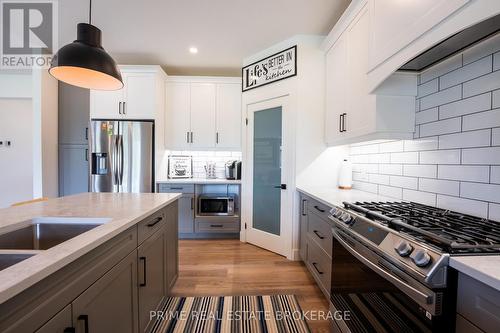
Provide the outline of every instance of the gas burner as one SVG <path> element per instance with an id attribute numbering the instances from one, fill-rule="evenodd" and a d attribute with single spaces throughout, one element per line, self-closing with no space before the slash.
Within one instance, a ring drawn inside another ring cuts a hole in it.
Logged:
<path id="1" fill-rule="evenodd" d="M 353 203 L 344 203 L 345 207 L 362 215 L 369 219 L 406 235 L 417 241 L 437 248 L 444 252 L 452 254 L 500 254 L 500 223 L 482 218 L 411 202 L 357 202 Z"/>

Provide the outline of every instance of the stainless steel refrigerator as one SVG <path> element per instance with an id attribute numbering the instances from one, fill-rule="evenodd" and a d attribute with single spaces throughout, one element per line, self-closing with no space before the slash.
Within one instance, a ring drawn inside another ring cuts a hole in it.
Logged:
<path id="1" fill-rule="evenodd" d="M 154 191 L 154 121 L 148 121 L 94 120 L 93 120 L 91 120 L 90 140 L 90 157 L 91 161 L 90 174 L 90 186 L 92 192 L 121 192 L 146 193 Z"/>

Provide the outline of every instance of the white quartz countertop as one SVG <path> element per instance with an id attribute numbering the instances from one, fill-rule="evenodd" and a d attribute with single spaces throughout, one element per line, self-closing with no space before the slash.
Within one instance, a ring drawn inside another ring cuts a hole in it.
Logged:
<path id="1" fill-rule="evenodd" d="M 18 229 L 23 222 L 34 218 L 45 217 L 109 218 L 107 222 L 49 249 L 41 251 L 36 255 L 0 271 L 0 304 L 4 302 L 65 266 L 134 225 L 153 213 L 178 199 L 182 195 L 177 193 L 143 193 L 139 194 L 127 193 L 83 193 L 22 206 L 0 209 L 0 234 Z"/>
<path id="2" fill-rule="evenodd" d="M 500 291 L 500 256 L 462 256 L 460 257 L 450 257 L 450 266 L 459 271 L 481 282 Z M 358 190 L 343 190 L 335 188 L 301 186 L 297 186 L 298 191 L 311 197 L 319 201 L 328 206 L 334 206 L 332 205 L 342 206 L 342 202 L 369 201 L 398 201 L 396 199 Z"/>
<path id="3" fill-rule="evenodd" d="M 222 178 L 211 179 L 203 178 L 182 178 L 178 179 L 160 179 L 155 182 L 158 184 L 241 184 L 241 180 L 230 180 Z"/>
<path id="4" fill-rule="evenodd" d="M 500 291 L 500 256 L 494 255 L 496 256 L 473 256 L 451 257 L 450 260 L 450 266 L 463 273 L 495 289 Z"/>
<path id="5" fill-rule="evenodd" d="M 349 190 L 344 190 L 336 188 L 326 187 L 319 187 L 297 186 L 298 191 L 311 197 L 328 206 L 343 206 L 342 202 L 371 201 L 398 201 L 397 199 L 386 197 L 371 193 L 363 191 L 353 189 Z"/>

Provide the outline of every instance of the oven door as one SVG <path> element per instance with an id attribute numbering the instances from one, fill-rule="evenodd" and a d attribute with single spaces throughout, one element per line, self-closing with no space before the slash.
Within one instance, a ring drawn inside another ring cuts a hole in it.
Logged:
<path id="1" fill-rule="evenodd" d="M 453 331 L 453 323 L 444 323 L 442 319 L 441 307 L 442 295 L 427 288 L 403 272 L 363 244 L 345 232 L 335 227 L 333 233 L 332 272 L 330 301 L 334 313 L 333 317 L 339 329 L 343 332 L 440 332 Z M 445 325 L 452 326 L 450 330 Z"/>
<path id="2" fill-rule="evenodd" d="M 200 197 L 198 204 L 198 215 L 203 216 L 230 216 L 234 215 L 234 199 L 229 197 Z"/>

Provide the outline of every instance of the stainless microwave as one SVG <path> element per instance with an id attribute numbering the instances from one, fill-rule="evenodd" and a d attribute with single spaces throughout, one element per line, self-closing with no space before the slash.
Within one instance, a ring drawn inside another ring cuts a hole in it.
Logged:
<path id="1" fill-rule="evenodd" d="M 231 216 L 235 215 L 235 197 L 232 195 L 216 195 L 218 194 L 211 195 L 205 194 L 198 197 L 198 212 L 197 212 L 199 216 Z"/>

